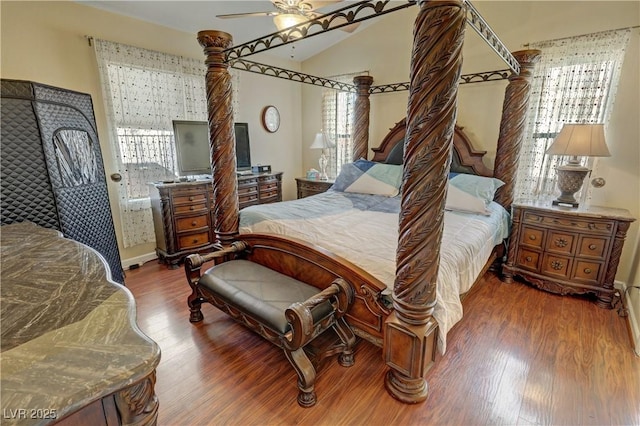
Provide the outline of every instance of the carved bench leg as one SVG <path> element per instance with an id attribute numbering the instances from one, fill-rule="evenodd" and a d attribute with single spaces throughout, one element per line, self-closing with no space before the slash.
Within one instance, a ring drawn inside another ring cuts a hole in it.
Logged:
<path id="1" fill-rule="evenodd" d="M 187 302 L 190 310 L 190 314 L 189 321 L 193 323 L 199 322 L 203 320 L 203 315 L 201 309 L 201 307 L 203 300 L 197 293 L 198 292 L 194 289 L 193 293 L 189 296 Z"/>
<path id="2" fill-rule="evenodd" d="M 306 408 L 315 405 L 317 398 L 314 388 L 316 376 L 315 368 L 302 348 L 300 348 L 294 351 L 284 350 L 286 356 L 298 374 L 298 383 L 299 393 L 297 399 L 299 405 Z"/>
<path id="3" fill-rule="evenodd" d="M 350 327 L 343 318 L 339 318 L 333 326 L 333 328 L 345 347 L 341 354 L 339 354 L 338 359 L 339 364 L 345 367 L 349 367 L 354 365 L 354 348 L 356 341 L 355 335 L 354 334 Z"/>

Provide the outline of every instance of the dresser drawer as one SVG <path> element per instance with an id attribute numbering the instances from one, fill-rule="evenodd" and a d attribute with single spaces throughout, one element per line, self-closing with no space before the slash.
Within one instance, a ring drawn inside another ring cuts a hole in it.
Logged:
<path id="1" fill-rule="evenodd" d="M 546 230 L 532 227 L 523 226 L 523 233 L 520 244 L 521 246 L 533 248 L 542 249 Z"/>
<path id="2" fill-rule="evenodd" d="M 575 266 L 572 275 L 572 280 L 580 281 L 589 284 L 594 285 L 598 285 L 600 278 L 600 273 L 603 268 L 603 264 L 598 262 L 588 261 L 577 259 L 575 261 Z"/>
<path id="3" fill-rule="evenodd" d="M 607 235 L 611 235 L 615 225 L 615 221 L 599 220 L 592 220 L 576 217 L 553 215 L 547 215 L 539 214 L 534 211 L 525 211 L 523 215 L 523 222 L 527 224 L 534 224 L 546 227 L 551 227 L 556 229 L 563 228 L 571 231 L 578 232 L 586 231 L 593 233 Z"/>
<path id="4" fill-rule="evenodd" d="M 197 216 L 178 218 L 176 220 L 176 231 L 178 232 L 189 231 L 200 228 L 207 228 L 208 226 L 207 213 Z"/>
<path id="5" fill-rule="evenodd" d="M 604 260 L 607 251 L 609 239 L 583 235 L 579 237 L 578 243 L 577 256 L 591 258 L 600 260 Z"/>
<path id="6" fill-rule="evenodd" d="M 207 211 L 207 206 L 206 202 L 196 204 L 176 205 L 174 208 L 174 214 L 179 215 L 189 213 L 194 213 L 202 211 Z"/>
<path id="7" fill-rule="evenodd" d="M 276 191 L 278 190 L 278 181 L 274 181 L 266 183 L 261 183 L 260 186 L 260 192 L 263 193 L 263 192 Z"/>
<path id="8" fill-rule="evenodd" d="M 567 232 L 549 230 L 548 235 L 546 246 L 546 251 L 552 253 L 570 255 L 574 252 L 575 247 L 578 237 L 575 233 L 565 233 Z"/>
<path id="9" fill-rule="evenodd" d="M 568 257 L 545 253 L 543 256 L 543 261 L 541 267 L 541 272 L 542 274 L 554 276 L 560 278 L 569 278 L 573 261 L 573 258 Z"/>
<path id="10" fill-rule="evenodd" d="M 203 232 L 185 235 L 178 235 L 178 248 L 181 250 L 205 245 L 209 243 L 209 232 Z"/>
<path id="11" fill-rule="evenodd" d="M 198 193 L 194 193 L 186 194 L 174 195 L 173 199 L 173 203 L 177 205 L 178 204 L 184 204 L 195 203 L 193 204 L 202 203 L 206 203 L 206 193 L 202 192 Z"/>

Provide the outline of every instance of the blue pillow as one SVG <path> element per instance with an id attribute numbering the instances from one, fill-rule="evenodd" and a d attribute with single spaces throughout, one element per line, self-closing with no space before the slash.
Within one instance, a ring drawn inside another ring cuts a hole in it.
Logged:
<path id="1" fill-rule="evenodd" d="M 352 163 L 344 164 L 335 182 L 332 187 L 333 190 L 345 192 L 371 194 L 388 196 L 392 197 L 398 195 L 402 180 L 402 166 L 374 162 L 367 160 L 361 159 Z"/>
<path id="2" fill-rule="evenodd" d="M 450 174 L 450 184 L 465 192 L 481 199 L 488 205 L 494 198 L 495 192 L 506 183 L 496 178 L 460 173 L 453 175 L 453 178 Z"/>

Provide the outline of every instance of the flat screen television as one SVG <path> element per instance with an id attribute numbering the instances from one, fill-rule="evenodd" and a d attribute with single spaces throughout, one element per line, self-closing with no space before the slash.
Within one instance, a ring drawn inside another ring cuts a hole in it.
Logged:
<path id="1" fill-rule="evenodd" d="M 174 120 L 173 125 L 176 155 L 178 172 L 179 176 L 189 176 L 206 174 L 211 176 L 210 155 L 209 147 L 208 124 L 206 121 L 196 121 Z M 251 170 L 250 145 L 248 123 L 234 123 L 234 128 L 236 140 L 236 160 L 237 170 Z"/>

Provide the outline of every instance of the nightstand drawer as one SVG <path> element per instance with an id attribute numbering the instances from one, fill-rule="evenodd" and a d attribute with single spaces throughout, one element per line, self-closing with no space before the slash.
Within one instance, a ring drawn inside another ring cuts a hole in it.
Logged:
<path id="1" fill-rule="evenodd" d="M 586 257 L 602 260 L 604 260 L 608 244 L 608 239 L 588 236 L 581 236 L 578 243 L 577 256 Z"/>
<path id="2" fill-rule="evenodd" d="M 556 229 L 563 228 L 576 232 L 588 231 L 594 233 L 609 235 L 613 232 L 615 221 L 592 220 L 569 216 L 550 215 L 546 215 L 531 211 L 525 211 L 523 217 L 523 223 L 535 224 L 546 227 L 551 227 Z"/>
<path id="3" fill-rule="evenodd" d="M 576 242 L 578 238 L 576 234 L 550 230 L 546 246 L 546 251 L 552 253 L 570 255 L 574 252 Z"/>
<path id="4" fill-rule="evenodd" d="M 541 273 L 543 274 L 555 276 L 561 278 L 569 278 L 571 270 L 572 264 L 572 259 L 568 257 L 550 254 L 544 254 L 541 269 Z"/>
<path id="5" fill-rule="evenodd" d="M 521 248 L 520 248 L 518 252 L 517 261 L 517 265 L 524 268 L 534 271 L 538 271 L 539 270 L 541 254 L 537 252 Z"/>
<path id="6" fill-rule="evenodd" d="M 599 282 L 599 276 L 603 265 L 598 262 L 593 262 L 581 260 L 575 260 L 575 267 L 571 279 L 578 280 L 584 282 L 588 284 L 597 285 Z"/>
<path id="7" fill-rule="evenodd" d="M 196 216 L 191 217 L 177 218 L 176 221 L 176 231 L 179 232 L 190 230 L 194 230 L 200 228 L 204 228 L 208 227 L 207 214 Z"/>
<path id="8" fill-rule="evenodd" d="M 542 249 L 545 235 L 546 231 L 542 229 L 524 226 L 523 227 L 523 234 L 520 245 L 532 248 Z"/>

